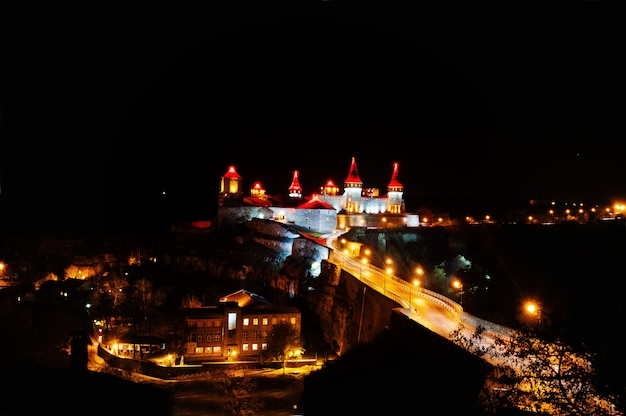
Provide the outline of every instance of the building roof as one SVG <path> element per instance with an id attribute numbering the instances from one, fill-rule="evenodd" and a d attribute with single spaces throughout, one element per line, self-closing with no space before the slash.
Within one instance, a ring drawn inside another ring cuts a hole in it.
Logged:
<path id="1" fill-rule="evenodd" d="M 388 188 L 403 188 L 403 186 L 398 180 L 398 173 L 399 163 L 395 162 L 393 166 L 394 167 L 392 177 L 390 183 L 388 184 Z"/>
<path id="2" fill-rule="evenodd" d="M 225 178 L 230 178 L 241 179 L 241 177 L 236 171 L 236 170 L 235 166 L 231 165 L 230 167 L 229 165 L 228 171 L 222 176 Z"/>
<path id="3" fill-rule="evenodd" d="M 273 206 L 273 203 L 271 199 L 266 197 L 260 198 L 262 197 L 250 196 L 246 196 L 248 197 L 244 197 L 244 203 L 248 205 L 266 207 Z"/>
<path id="4" fill-rule="evenodd" d="M 160 345 L 165 343 L 164 339 L 156 336 L 146 335 L 126 335 L 119 338 L 118 342 L 124 343 L 146 345 Z"/>
<path id="5" fill-rule="evenodd" d="M 220 298 L 218 302 L 237 302 L 238 306 L 243 308 L 249 306 L 253 304 L 261 304 L 270 305 L 271 303 L 267 300 L 261 296 L 243 289 L 240 290 Z"/>
<path id="6" fill-rule="evenodd" d="M 292 182 L 289 188 L 289 189 L 290 192 L 294 191 L 298 192 L 302 192 L 302 190 L 301 186 L 299 182 L 298 176 L 298 172 L 297 169 L 294 173 Z"/>
<path id="7" fill-rule="evenodd" d="M 354 184 L 358 184 L 362 185 L 363 182 L 359 176 L 355 158 L 356 157 L 352 157 L 352 160 L 350 170 L 348 175 L 345 181 L 346 184 L 350 183 Z"/>
<path id="8" fill-rule="evenodd" d="M 335 208 L 329 204 L 316 198 L 314 198 L 310 200 L 297 206 L 297 209 L 318 209 L 335 210 Z"/>

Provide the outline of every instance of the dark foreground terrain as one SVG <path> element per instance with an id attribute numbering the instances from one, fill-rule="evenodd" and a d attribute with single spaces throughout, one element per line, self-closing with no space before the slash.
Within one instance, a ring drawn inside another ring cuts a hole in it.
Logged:
<path id="1" fill-rule="evenodd" d="M 408 322 L 404 316 L 398 315 L 387 332 L 372 342 L 358 346 L 337 360 L 328 362 L 320 369 L 253 370 L 237 370 L 206 373 L 166 381 L 107 369 L 109 373 L 63 369 L 49 369 L 28 360 L 1 368 L 5 380 L 10 381 L 5 388 L 0 406 L 0 415 L 66 414 L 127 415 L 148 414 L 157 416 L 244 415 L 296 415 L 401 414 L 409 411 L 424 415 L 458 414 L 481 415 L 476 399 L 489 368 L 484 362 L 427 330 Z"/>

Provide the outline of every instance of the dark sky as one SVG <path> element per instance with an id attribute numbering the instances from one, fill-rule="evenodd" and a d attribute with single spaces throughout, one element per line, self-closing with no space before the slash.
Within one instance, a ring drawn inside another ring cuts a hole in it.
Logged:
<path id="1" fill-rule="evenodd" d="M 626 197 L 623 150 L 624 78 L 622 27 L 615 9 L 603 1 L 572 2 L 569 6 L 488 9 L 477 6 L 435 6 L 412 9 L 373 6 L 357 9 L 332 0 L 291 9 L 271 10 L 245 8 L 238 10 L 180 8 L 105 10 L 88 7 L 79 11 L 54 8 L 3 13 L 11 24 L 4 25 L 0 110 L 0 205 L 3 229 L 61 230 L 72 229 L 88 230 L 155 222 L 212 218 L 216 211 L 220 177 L 232 163 L 243 177 L 245 188 L 260 180 L 270 194 L 286 193 L 294 170 L 298 170 L 305 195 L 316 191 L 329 178 L 342 185 L 354 155 L 364 184 L 386 190 L 394 162 L 398 162 L 409 211 L 443 198 L 476 199 L 545 197 L 603 201 Z"/>

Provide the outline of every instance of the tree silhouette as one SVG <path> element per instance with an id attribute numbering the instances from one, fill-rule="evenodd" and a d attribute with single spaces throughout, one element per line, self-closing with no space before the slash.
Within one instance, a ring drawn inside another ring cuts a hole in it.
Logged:
<path id="1" fill-rule="evenodd" d="M 523 328 L 512 331 L 512 335 L 508 338 L 496 337 L 495 342 L 489 341 L 485 327 L 479 326 L 469 337 L 465 328 L 462 324 L 450 334 L 453 341 L 467 350 L 494 363 L 494 369 L 484 385 L 481 400 L 487 413 L 495 415 L 505 412 L 520 411 L 556 415 L 601 415 L 622 414 L 615 411 L 616 398 L 600 395 L 595 385 L 596 374 L 594 368 L 595 354 L 582 349 L 578 350 L 557 338 L 552 339 L 541 336 L 539 331 Z"/>
<path id="2" fill-rule="evenodd" d="M 110 322 L 111 318 L 119 313 L 121 307 L 124 303 L 127 295 L 127 289 L 129 285 L 128 280 L 124 277 L 114 273 L 110 273 L 98 281 L 92 294 L 92 309 L 93 313 L 101 318 L 105 323 L 105 328 L 110 330 Z"/>
<path id="3" fill-rule="evenodd" d="M 142 331 L 142 323 L 146 324 L 149 336 L 151 331 L 151 319 L 156 312 L 157 307 L 163 304 L 165 296 L 162 290 L 154 290 L 151 281 L 146 278 L 141 278 L 133 283 L 131 287 L 128 306 L 131 311 L 135 323 L 134 327 L 137 334 Z"/>
<path id="4" fill-rule="evenodd" d="M 268 340 L 268 348 L 270 353 L 274 358 L 282 361 L 282 367 L 284 373 L 286 361 L 290 358 L 298 358 L 304 351 L 300 335 L 294 326 L 287 322 L 281 322 L 273 326 L 273 327 Z"/>

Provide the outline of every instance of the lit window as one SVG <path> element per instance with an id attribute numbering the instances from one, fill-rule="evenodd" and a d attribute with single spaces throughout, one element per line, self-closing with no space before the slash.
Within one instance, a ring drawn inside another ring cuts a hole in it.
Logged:
<path id="1" fill-rule="evenodd" d="M 236 313 L 229 313 L 228 316 L 228 330 L 232 330 L 236 329 L 236 325 L 237 315 Z"/>
<path id="2" fill-rule="evenodd" d="M 244 343 L 242 346 L 242 348 L 244 351 L 248 351 L 249 349 L 249 345 L 248 343 Z"/>
<path id="3" fill-rule="evenodd" d="M 296 323 L 296 317 L 291 317 L 290 319 L 290 323 L 293 325 L 297 324 Z"/>
<path id="4" fill-rule="evenodd" d="M 268 318 L 266 317 L 264 317 L 262 321 L 262 324 L 266 326 L 267 324 L 268 326 Z"/>
<path id="5" fill-rule="evenodd" d="M 253 351 L 257 351 L 258 349 L 258 344 L 254 343 L 253 345 L 252 343 L 252 349 Z"/>
<path id="6" fill-rule="evenodd" d="M 244 318 L 243 320 L 243 324 L 244 326 L 248 326 L 249 324 L 249 318 Z"/>
<path id="7" fill-rule="evenodd" d="M 253 324 L 254 326 L 258 326 L 259 324 L 259 319 L 257 318 L 253 318 Z"/>

